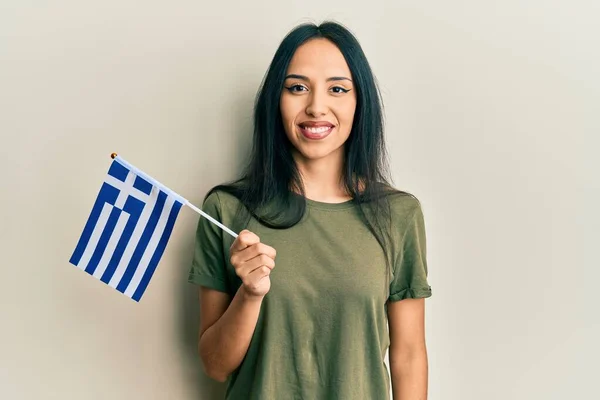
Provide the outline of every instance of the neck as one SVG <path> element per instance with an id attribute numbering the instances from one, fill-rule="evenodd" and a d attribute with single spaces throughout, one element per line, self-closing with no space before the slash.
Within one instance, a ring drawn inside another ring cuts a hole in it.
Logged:
<path id="1" fill-rule="evenodd" d="M 310 160 L 303 157 L 297 153 L 293 155 L 300 174 L 304 188 L 306 197 L 312 200 L 331 203 L 339 203 L 351 199 L 344 187 L 342 180 L 343 156 L 343 150 L 342 150 L 321 159 Z"/>

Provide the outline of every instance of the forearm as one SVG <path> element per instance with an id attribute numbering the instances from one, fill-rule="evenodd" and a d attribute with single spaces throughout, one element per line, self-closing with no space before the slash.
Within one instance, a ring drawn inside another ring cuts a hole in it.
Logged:
<path id="1" fill-rule="evenodd" d="M 199 351 L 205 370 L 210 377 L 222 382 L 240 365 L 247 351 L 256 326 L 263 298 L 249 297 L 241 286 L 227 309 L 218 321 L 205 331 L 199 342 Z"/>
<path id="2" fill-rule="evenodd" d="M 420 350 L 409 351 L 405 354 L 393 355 L 390 351 L 390 365 L 392 384 L 393 400 L 426 400 L 428 392 L 428 361 L 427 352 L 424 348 Z"/>

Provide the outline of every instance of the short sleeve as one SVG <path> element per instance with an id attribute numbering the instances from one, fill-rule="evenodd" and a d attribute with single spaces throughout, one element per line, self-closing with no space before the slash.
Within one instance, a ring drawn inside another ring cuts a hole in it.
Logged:
<path id="1" fill-rule="evenodd" d="M 409 298 L 424 298 L 432 296 L 431 288 L 428 282 L 428 271 L 426 253 L 426 239 L 424 218 L 420 203 L 417 202 L 417 206 L 412 213 L 406 227 L 405 233 L 402 238 L 402 245 L 394 267 L 394 273 L 390 285 L 390 294 L 389 301 L 397 301 Z"/>
<path id="2" fill-rule="evenodd" d="M 223 233 L 221 229 L 202 216 L 200 216 L 197 226 L 195 240 L 195 245 L 193 259 L 188 279 L 188 282 L 213 289 L 223 292 L 228 292 L 227 277 L 225 257 L 223 249 Z M 221 209 L 219 197 L 217 192 L 213 192 L 205 199 L 202 210 L 215 219 L 221 220 Z"/>

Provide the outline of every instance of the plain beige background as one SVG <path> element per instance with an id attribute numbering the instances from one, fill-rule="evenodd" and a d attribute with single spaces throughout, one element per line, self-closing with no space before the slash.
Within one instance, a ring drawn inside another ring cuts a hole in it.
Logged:
<path id="1" fill-rule="evenodd" d="M 222 2 L 50 1 L 2 0 L 0 10 L 1 254 L 0 399 L 219 399 L 223 388 L 204 377 L 195 351 L 198 310 L 195 288 L 186 283 L 198 215 L 189 209 L 182 210 L 164 256 L 141 303 L 135 303 L 68 264 L 114 151 L 198 205 L 211 185 L 236 177 L 250 144 L 252 99 L 280 40 L 296 23 L 333 18 L 345 24 L 358 36 L 381 84 L 386 110 L 388 143 L 396 186 L 415 193 L 423 202 L 428 232 L 430 280 L 435 295 L 427 301 L 427 336 L 430 359 L 430 400 L 475 400 L 600 398 L 597 382 L 600 328 L 598 290 L 599 168 L 597 161 L 600 99 L 600 7 L 596 1 L 382 1 Z"/>

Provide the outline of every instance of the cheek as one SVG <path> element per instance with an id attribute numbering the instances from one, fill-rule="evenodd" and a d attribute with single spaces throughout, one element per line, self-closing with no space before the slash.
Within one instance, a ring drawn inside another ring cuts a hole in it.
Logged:
<path id="1" fill-rule="evenodd" d="M 294 101 L 288 96 L 283 95 L 280 101 L 280 110 L 283 122 L 286 129 L 292 124 L 298 114 L 297 109 L 298 108 Z"/>
<path id="2" fill-rule="evenodd" d="M 340 107 L 339 112 L 340 123 L 344 125 L 346 129 L 351 129 L 353 122 L 356 109 L 356 102 L 351 100 L 348 104 L 344 104 L 343 107 Z"/>

